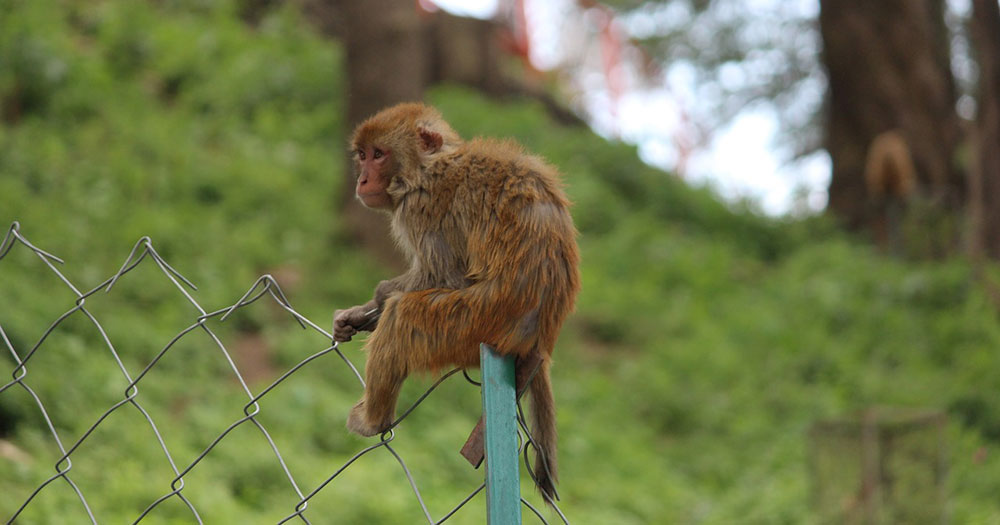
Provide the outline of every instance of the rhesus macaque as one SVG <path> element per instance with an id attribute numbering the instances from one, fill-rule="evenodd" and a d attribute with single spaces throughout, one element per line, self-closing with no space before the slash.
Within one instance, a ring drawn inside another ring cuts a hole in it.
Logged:
<path id="1" fill-rule="evenodd" d="M 891 130 L 879 134 L 873 139 L 868 152 L 864 175 L 869 194 L 874 199 L 909 196 L 914 190 L 916 176 L 914 166 L 909 147 L 905 139 L 899 131 Z"/>
<path id="2" fill-rule="evenodd" d="M 900 231 L 905 206 L 915 191 L 916 183 L 916 173 L 909 146 L 900 131 L 891 130 L 879 134 L 872 141 L 867 156 L 864 175 L 869 197 L 869 207 L 873 213 L 872 222 L 877 242 L 884 248 L 897 249 L 901 246 Z"/>
<path id="3" fill-rule="evenodd" d="M 532 435 L 539 448 L 534 471 L 540 490 L 552 499 L 557 472 L 555 415 L 549 375 L 550 357 L 561 325 L 573 308 L 580 285 L 576 233 L 557 171 L 539 158 L 526 154 L 515 142 L 480 139 L 464 142 L 433 108 L 411 102 L 385 109 L 356 127 L 351 143 L 358 170 L 356 195 L 366 206 L 390 212 L 393 236 L 411 261 L 405 274 L 379 284 L 371 302 L 335 313 L 334 340 L 347 341 L 360 330 L 375 329 L 367 341 L 366 392 L 348 416 L 347 427 L 360 435 L 371 436 L 391 428 L 400 386 L 409 373 L 479 365 L 479 343 L 486 342 L 502 354 L 523 359 L 540 356 L 541 363 L 530 384 L 533 411 Z"/>

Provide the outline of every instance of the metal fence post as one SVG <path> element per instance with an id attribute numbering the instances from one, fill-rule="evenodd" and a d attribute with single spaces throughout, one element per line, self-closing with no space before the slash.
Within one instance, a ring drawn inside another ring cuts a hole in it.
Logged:
<path id="1" fill-rule="evenodd" d="M 488 345 L 482 343 L 480 349 L 481 359 L 483 412 L 485 420 L 485 434 L 487 523 L 491 525 L 521 525 L 515 386 L 515 369 L 513 357 L 501 357 Z"/>

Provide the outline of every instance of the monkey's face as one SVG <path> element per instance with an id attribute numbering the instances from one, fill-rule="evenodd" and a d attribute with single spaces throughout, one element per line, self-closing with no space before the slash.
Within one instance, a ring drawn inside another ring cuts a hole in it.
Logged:
<path id="1" fill-rule="evenodd" d="M 392 200 L 387 190 L 396 170 L 395 165 L 391 158 L 391 151 L 372 145 L 360 145 L 355 151 L 355 155 L 358 166 L 358 175 L 356 193 L 359 199 L 369 208 L 381 209 L 392 208 Z"/>
<path id="2" fill-rule="evenodd" d="M 461 144 L 461 140 L 436 111 L 421 104 L 405 103 L 381 111 L 357 126 L 351 140 L 351 148 L 357 164 L 357 176 L 356 195 L 367 207 L 391 210 L 395 208 L 416 179 L 421 177 L 426 166 L 442 151 L 452 151 Z"/>

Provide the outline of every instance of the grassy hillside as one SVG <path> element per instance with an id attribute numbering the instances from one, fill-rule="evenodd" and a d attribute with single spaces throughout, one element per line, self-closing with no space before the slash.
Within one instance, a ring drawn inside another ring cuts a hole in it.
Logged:
<path id="1" fill-rule="evenodd" d="M 713 195 L 642 164 L 632 148 L 550 123 L 541 107 L 525 102 L 496 103 L 460 89 L 442 88 L 428 95 L 462 135 L 510 136 L 546 157 L 564 172 L 581 236 L 584 291 L 558 346 L 553 372 L 559 415 L 563 508 L 572 523 L 812 523 L 806 431 L 818 419 L 846 416 L 873 404 L 948 412 L 949 510 L 954 523 L 1000 523 L 1000 396 L 1000 324 L 964 262 L 912 263 L 883 258 L 819 221 L 777 221 L 721 204 Z M 67 261 L 62 271 L 79 287 L 89 289 L 115 273 L 138 238 L 147 234 L 167 261 L 200 287 L 193 295 L 208 311 L 231 305 L 265 272 L 277 276 L 295 309 L 325 327 L 334 309 L 364 301 L 375 283 L 389 274 L 343 236 L 334 207 L 343 165 L 341 49 L 313 34 L 292 8 L 277 9 L 252 28 L 241 21 L 235 2 L 170 2 L 15 0 L 0 7 L 0 228 L 19 220 L 24 236 Z M 299 371 L 262 401 L 261 416 L 304 492 L 311 490 L 370 441 L 348 435 L 342 423 L 361 390 L 335 355 L 327 355 Z M 246 397 L 218 350 L 203 336 L 183 340 L 142 381 L 139 395 L 181 469 L 242 414 Z M 126 406 L 105 421 L 73 456 L 72 476 L 102 523 L 129 522 L 153 500 L 169 492 L 173 474 L 142 415 Z M 121 400 L 128 383 L 87 319 L 75 314 L 33 355 L 25 382 L 41 397 L 65 443 L 73 443 L 108 407 Z M 271 523 L 291 513 L 297 499 L 259 431 L 244 424 L 225 439 L 185 479 L 185 492 L 207 523 Z M 478 391 L 453 377 L 405 422 L 395 441 L 435 517 L 443 515 L 482 480 L 456 453 L 478 416 Z M 199 314 L 148 260 L 111 290 L 87 299 L 133 376 Z M 379 450 L 361 459 L 310 502 L 313 523 L 419 523 L 423 516 L 395 459 Z M 0 513 L 4 520 L 51 474 L 60 455 L 30 395 L 17 386 L 0 393 Z M 213 326 L 257 391 L 326 343 L 262 301 Z M 74 296 L 22 245 L 0 261 L 0 326 L 22 358 L 54 319 L 73 306 Z M 70 487 L 59 479 L 39 494 L 19 523 L 79 523 L 87 518 Z M 175 497 L 149 516 L 149 523 L 189 522 L 190 514 Z M 482 496 L 453 518 L 453 523 L 482 523 Z M 403 396 L 413 401 L 432 380 L 416 377 Z M 344 344 L 346 355 L 360 365 L 359 342 Z M 4 348 L 0 372 L 15 364 Z"/>

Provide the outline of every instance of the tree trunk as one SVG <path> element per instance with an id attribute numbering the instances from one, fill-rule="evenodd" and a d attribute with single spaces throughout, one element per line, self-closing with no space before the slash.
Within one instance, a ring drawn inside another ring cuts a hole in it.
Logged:
<path id="1" fill-rule="evenodd" d="M 885 217 L 874 216 L 872 204 L 873 198 L 863 175 L 869 147 L 876 135 L 896 129 L 908 145 L 915 169 L 915 195 L 928 205 L 915 212 L 929 215 L 919 219 L 933 229 L 943 230 L 938 248 L 951 249 L 957 244 L 959 222 L 955 219 L 964 204 L 966 180 L 951 162 L 960 137 L 960 123 L 954 107 L 956 97 L 953 77 L 950 70 L 948 36 L 943 14 L 944 0 L 821 0 L 820 25 L 824 46 L 823 56 L 829 82 L 826 146 L 831 156 L 833 169 L 829 192 L 829 210 L 842 219 L 850 230 L 872 232 Z"/>
<path id="2" fill-rule="evenodd" d="M 976 231 L 973 243 L 978 252 L 1000 261 L 1000 4 L 995 0 L 973 0 L 973 13 L 971 23 L 972 34 L 977 52 L 979 68 L 979 83 L 976 156 L 973 171 L 974 184 L 971 196 L 975 213 L 973 223 Z"/>
<path id="3" fill-rule="evenodd" d="M 410 0 L 334 0 L 336 11 L 340 18 L 346 54 L 347 102 L 347 123 L 348 133 L 360 122 L 383 108 L 400 102 L 421 100 L 426 83 L 428 67 L 424 24 L 414 2 Z M 404 264 L 389 232 L 387 216 L 364 207 L 354 196 L 354 176 L 350 175 L 344 178 L 341 195 L 342 217 L 349 233 L 381 258 L 393 266 L 400 267 Z M 352 174 L 353 166 L 345 173 Z"/>

